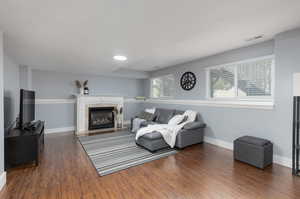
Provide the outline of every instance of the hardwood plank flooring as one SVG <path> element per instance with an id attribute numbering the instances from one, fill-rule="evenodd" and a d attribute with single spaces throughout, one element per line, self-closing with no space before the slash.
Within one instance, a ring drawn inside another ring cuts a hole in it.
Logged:
<path id="1" fill-rule="evenodd" d="M 0 194 L 1 199 L 98 199 L 128 199 L 146 199 L 150 198 L 165 199 L 192 199 L 196 198 L 211 199 L 226 199 L 237 198 L 242 199 L 255 198 L 285 199 L 296 198 L 300 198 L 300 177 L 293 177 L 289 168 L 283 167 L 275 164 L 263 170 L 233 160 L 231 151 L 208 144 L 201 144 L 186 148 L 175 155 L 138 166 L 102 177 L 100 177 L 94 168 L 77 139 L 72 133 L 64 133 L 62 134 L 55 134 L 46 136 L 44 153 L 41 159 L 41 164 L 37 167 L 19 168 L 8 171 L 7 180 L 7 184 Z"/>

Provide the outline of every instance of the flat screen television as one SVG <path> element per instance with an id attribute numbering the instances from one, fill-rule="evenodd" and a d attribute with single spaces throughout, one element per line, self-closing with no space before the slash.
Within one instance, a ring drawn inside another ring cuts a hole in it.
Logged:
<path id="1" fill-rule="evenodd" d="M 32 91 L 21 89 L 20 92 L 20 109 L 19 122 L 20 128 L 24 128 L 28 127 L 33 120 L 35 120 L 35 93 L 36 92 Z"/>

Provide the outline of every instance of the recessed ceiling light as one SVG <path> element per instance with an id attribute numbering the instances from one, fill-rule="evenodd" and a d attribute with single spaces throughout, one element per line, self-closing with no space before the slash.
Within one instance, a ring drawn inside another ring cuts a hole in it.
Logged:
<path id="1" fill-rule="evenodd" d="M 127 57 L 125 56 L 119 55 L 117 55 L 113 57 L 115 59 L 113 60 L 122 61 L 126 61 L 127 59 Z"/>
<path id="2" fill-rule="evenodd" d="M 265 36 L 262 34 L 263 35 L 259 35 L 249 38 L 248 37 L 245 41 L 249 42 L 252 41 L 256 40 L 261 39 Z"/>

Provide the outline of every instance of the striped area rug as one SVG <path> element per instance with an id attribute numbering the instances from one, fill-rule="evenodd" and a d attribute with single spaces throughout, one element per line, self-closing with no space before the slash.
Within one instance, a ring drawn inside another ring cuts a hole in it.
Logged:
<path id="1" fill-rule="evenodd" d="M 175 149 L 168 149 L 159 151 L 155 153 L 152 153 L 140 147 L 135 144 L 135 135 L 127 131 L 120 131 L 122 132 L 109 133 L 90 136 L 79 137 L 79 140 L 92 162 L 94 166 L 97 170 L 100 176 L 103 176 L 109 174 L 138 165 L 154 160 L 174 154 L 177 152 Z"/>

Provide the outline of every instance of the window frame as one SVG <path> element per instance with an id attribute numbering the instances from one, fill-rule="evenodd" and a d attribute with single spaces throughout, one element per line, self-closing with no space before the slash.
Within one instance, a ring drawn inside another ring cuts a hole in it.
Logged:
<path id="1" fill-rule="evenodd" d="M 173 89 L 175 89 L 175 75 L 173 74 L 166 74 L 168 75 L 164 75 L 150 78 L 150 98 L 153 99 L 170 99 L 174 98 L 174 94 L 173 92 L 171 96 L 170 96 L 154 97 L 153 94 L 153 83 L 152 83 L 154 79 L 162 78 L 167 77 L 172 77 L 174 81 Z"/>
<path id="2" fill-rule="evenodd" d="M 207 67 L 205 68 L 206 72 L 206 99 L 213 101 L 221 101 L 219 100 L 226 101 L 250 101 L 269 102 L 274 101 L 275 83 L 275 56 L 273 55 L 268 55 L 266 56 L 258 57 L 250 59 L 246 59 L 241 61 L 233 62 L 219 65 Z M 265 59 L 272 59 L 271 70 L 271 95 L 269 96 L 249 96 L 241 97 L 243 96 L 238 96 L 238 69 L 237 65 L 240 64 L 251 62 L 259 61 Z M 235 92 L 235 96 L 233 97 L 211 97 L 210 92 L 211 94 L 210 74 L 210 70 L 212 69 L 216 69 L 229 66 L 231 66 L 234 65 L 234 81 L 235 85 L 234 86 Z"/>

